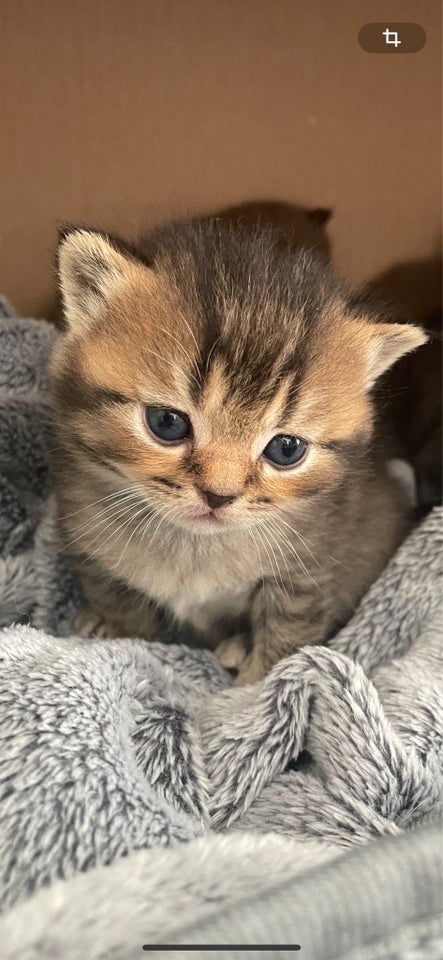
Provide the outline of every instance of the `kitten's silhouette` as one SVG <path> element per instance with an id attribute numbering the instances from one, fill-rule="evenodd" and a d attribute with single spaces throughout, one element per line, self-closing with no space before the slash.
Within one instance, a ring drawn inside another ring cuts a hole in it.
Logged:
<path id="1" fill-rule="evenodd" d="M 215 218 L 245 227 L 269 226 L 279 231 L 281 236 L 281 246 L 285 248 L 289 247 L 294 249 L 303 246 L 311 250 L 315 250 L 329 257 L 331 253 L 330 240 L 325 229 L 332 216 L 332 211 L 326 208 L 309 208 L 285 202 L 264 200 L 246 202 L 228 207 L 209 215 L 207 219 Z"/>

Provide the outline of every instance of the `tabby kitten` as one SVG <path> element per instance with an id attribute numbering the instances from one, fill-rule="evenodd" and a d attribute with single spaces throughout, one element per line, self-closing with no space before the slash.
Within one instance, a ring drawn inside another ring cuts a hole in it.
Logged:
<path id="1" fill-rule="evenodd" d="M 405 534 L 407 519 L 402 497 L 373 451 L 374 416 L 371 390 L 376 380 L 398 357 L 425 342 L 423 331 L 409 325 L 379 323 L 356 312 L 331 267 L 314 252 L 282 250 L 273 231 L 235 229 L 224 223 L 189 221 L 155 231 L 140 250 L 92 229 L 67 228 L 59 244 L 59 274 L 67 329 L 55 347 L 51 375 L 58 439 L 54 467 L 62 542 L 77 564 L 90 607 L 82 617 L 84 634 L 155 637 L 160 616 L 197 629 L 227 667 L 238 670 L 237 684 L 251 683 L 263 678 L 275 663 L 305 644 L 321 643 L 346 619 Z"/>

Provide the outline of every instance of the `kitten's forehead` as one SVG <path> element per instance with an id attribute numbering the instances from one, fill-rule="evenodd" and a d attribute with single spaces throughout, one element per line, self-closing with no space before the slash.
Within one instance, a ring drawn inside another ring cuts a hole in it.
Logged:
<path id="1" fill-rule="evenodd" d="M 223 369 L 224 389 L 235 395 L 238 403 L 249 407 L 271 402 L 281 382 L 289 376 L 300 379 L 309 357 L 317 348 L 316 341 L 327 323 L 330 335 L 334 320 L 345 312 L 338 284 L 323 260 L 305 251 L 285 254 L 277 247 L 275 235 L 262 231 L 258 234 L 209 225 L 187 231 L 185 226 L 164 247 L 160 244 L 154 267 L 164 290 L 168 289 L 171 316 L 170 321 L 192 355 L 196 376 L 193 393 L 197 399 L 196 380 L 204 384 L 209 377 L 221 389 L 220 376 Z"/>
<path id="2" fill-rule="evenodd" d="M 233 379 L 228 364 L 220 356 L 216 356 L 211 364 L 202 386 L 201 394 L 197 401 L 197 405 L 203 415 L 213 426 L 214 430 L 225 436 L 232 434 L 233 438 L 238 438 L 243 434 L 249 437 L 253 432 L 271 430 L 283 417 L 286 409 L 289 395 L 293 386 L 293 377 L 289 375 L 283 376 L 271 384 L 267 384 L 268 390 L 260 390 L 260 385 L 256 385 L 254 390 L 233 389 Z"/>

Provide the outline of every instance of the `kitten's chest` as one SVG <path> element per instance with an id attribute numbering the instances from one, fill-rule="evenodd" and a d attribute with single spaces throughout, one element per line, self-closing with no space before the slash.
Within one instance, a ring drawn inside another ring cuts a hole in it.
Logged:
<path id="1" fill-rule="evenodd" d="M 252 567 L 248 576 L 248 557 L 235 546 L 221 550 L 217 544 L 211 550 L 211 545 L 203 544 L 201 549 L 196 545 L 191 546 L 184 541 L 168 545 L 153 545 L 145 557 L 129 556 L 126 573 L 132 584 L 163 606 L 180 622 L 189 622 L 196 630 L 207 631 L 219 621 L 236 621 L 248 611 L 251 593 L 257 578 L 256 568 Z"/>

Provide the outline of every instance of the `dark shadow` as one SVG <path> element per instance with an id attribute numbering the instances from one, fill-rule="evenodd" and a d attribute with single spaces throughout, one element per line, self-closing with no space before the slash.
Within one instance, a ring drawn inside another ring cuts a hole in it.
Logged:
<path id="1" fill-rule="evenodd" d="M 330 241 L 325 228 L 332 215 L 332 211 L 324 208 L 306 208 L 298 205 L 277 201 L 263 201 L 247 202 L 222 209 L 199 219 L 216 219 L 253 228 L 258 226 L 271 227 L 277 230 L 281 235 L 280 244 L 282 248 L 296 248 L 300 246 L 319 251 L 329 257 L 331 253 Z"/>
<path id="2" fill-rule="evenodd" d="M 365 291 L 375 298 L 394 301 L 405 308 L 413 321 L 424 325 L 427 318 L 441 311 L 442 301 L 442 261 L 440 256 L 435 256 L 427 259 L 408 261 L 395 264 L 385 271 L 374 278 L 367 284 Z"/>
<path id="3" fill-rule="evenodd" d="M 429 341 L 415 353 L 402 358 L 386 376 L 380 386 L 383 399 L 383 411 L 387 432 L 394 441 L 393 453 L 410 461 L 416 472 L 419 502 L 424 510 L 442 501 L 442 260 L 438 256 L 425 260 L 418 260 L 396 264 L 372 280 L 363 291 L 372 299 L 383 302 L 389 311 L 392 306 L 392 320 L 405 319 L 420 325 L 428 332 Z"/>

